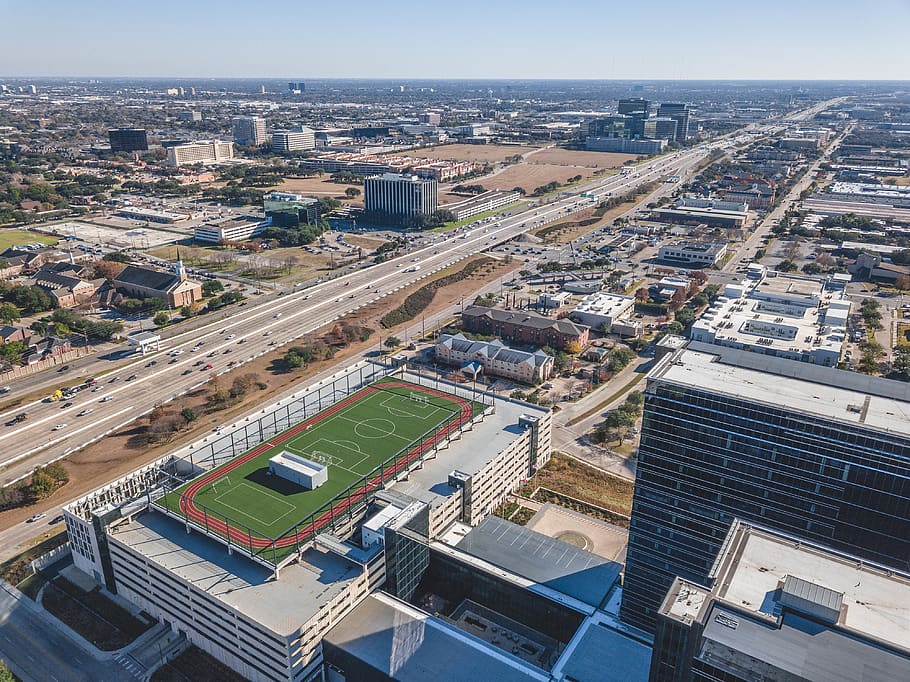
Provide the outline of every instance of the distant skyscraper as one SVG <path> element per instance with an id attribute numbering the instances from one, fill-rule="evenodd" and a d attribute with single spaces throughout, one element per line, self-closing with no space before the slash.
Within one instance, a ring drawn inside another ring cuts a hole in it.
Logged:
<path id="1" fill-rule="evenodd" d="M 673 118 L 667 117 L 654 117 L 644 121 L 644 137 L 650 139 L 658 139 L 675 140 L 677 132 L 677 122 Z"/>
<path id="2" fill-rule="evenodd" d="M 246 146 L 260 146 L 266 143 L 267 139 L 266 119 L 256 116 L 239 116 L 232 119 L 233 131 L 233 138 L 235 143 Z"/>
<path id="3" fill-rule="evenodd" d="M 685 143 L 689 136 L 689 124 L 690 110 L 688 105 L 680 103 L 663 103 L 659 106 L 658 113 L 658 117 L 669 117 L 676 121 L 676 139 L 678 142 Z"/>
<path id="4" fill-rule="evenodd" d="M 265 85 L 261 85 L 260 88 L 260 94 L 265 94 L 266 92 L 266 87 Z"/>
<path id="5" fill-rule="evenodd" d="M 649 114 L 651 102 L 641 98 L 628 98 L 626 99 L 620 99 L 618 105 L 617 113 L 627 115 L 639 113 Z"/>
<path id="6" fill-rule="evenodd" d="M 144 151 L 148 151 L 147 131 L 144 129 L 111 129 L 109 132 L 109 139 L 112 152 L 123 152 Z"/>
<path id="7" fill-rule="evenodd" d="M 621 608 L 624 621 L 653 633 L 657 611 L 675 577 L 702 585 L 709 585 L 709 574 L 733 520 L 737 518 L 907 572 L 910 563 L 910 422 L 903 415 L 910 413 L 910 387 L 903 383 L 745 351 L 693 342 L 662 359 L 648 377 Z"/>

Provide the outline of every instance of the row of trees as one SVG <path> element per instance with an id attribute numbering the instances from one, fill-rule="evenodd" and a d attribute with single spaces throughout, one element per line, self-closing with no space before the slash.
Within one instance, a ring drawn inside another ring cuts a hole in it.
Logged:
<path id="1" fill-rule="evenodd" d="M 608 413 L 606 419 L 596 426 L 590 437 L 594 443 L 603 443 L 615 441 L 621 446 L 642 414 L 644 397 L 640 391 L 632 391 L 621 405 Z"/>
<path id="2" fill-rule="evenodd" d="M 41 467 L 36 467 L 29 480 L 10 485 L 0 489 L 0 511 L 34 503 L 49 496 L 57 489 L 69 481 L 69 475 L 62 463 L 57 462 Z"/>

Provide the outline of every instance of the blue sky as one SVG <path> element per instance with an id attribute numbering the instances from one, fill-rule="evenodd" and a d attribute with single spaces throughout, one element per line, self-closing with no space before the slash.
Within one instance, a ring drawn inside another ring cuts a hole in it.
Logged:
<path id="1" fill-rule="evenodd" d="M 646 0 L 589 0 L 550 2 L 535 0 L 454 0 L 444 3 L 431 0 L 338 0 L 331 2 L 268 0 L 227 1 L 201 0 L 114 1 L 108 0 L 0 0 L 0 76 L 73 76 L 477 78 L 713 79 L 910 79 L 910 0 L 788 0 Z"/>

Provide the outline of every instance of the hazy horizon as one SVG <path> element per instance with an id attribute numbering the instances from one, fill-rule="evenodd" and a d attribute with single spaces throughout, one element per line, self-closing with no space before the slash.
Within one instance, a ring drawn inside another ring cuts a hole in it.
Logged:
<path id="1" fill-rule="evenodd" d="M 910 21 L 910 0 L 878 0 L 874 12 L 864 12 L 846 0 L 787 2 L 771 0 L 760 5 L 701 0 L 684 3 L 656 0 L 641 7 L 583 0 L 558 7 L 541 1 L 486 3 L 468 0 L 455 6 L 419 5 L 394 0 L 384 4 L 353 0 L 340 10 L 324 5 L 307 6 L 282 0 L 238 7 L 202 0 L 191 4 L 162 0 L 153 6 L 124 4 L 103 0 L 69 3 L 53 0 L 49 3 L 9 5 L 5 11 L 6 27 L 32 27 L 36 30 L 7 30 L 0 46 L 0 67 L 9 78 L 278 78 L 277 73 L 301 79 L 518 80 L 791 81 L 905 81 L 910 73 L 910 57 L 905 34 Z"/>

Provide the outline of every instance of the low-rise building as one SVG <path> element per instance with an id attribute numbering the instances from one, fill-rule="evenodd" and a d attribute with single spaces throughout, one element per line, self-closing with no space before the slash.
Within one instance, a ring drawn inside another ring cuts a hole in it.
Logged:
<path id="1" fill-rule="evenodd" d="M 509 378 L 529 384 L 536 384 L 547 380 L 552 375 L 554 364 L 553 357 L 541 351 L 529 352 L 512 349 L 496 339 L 490 342 L 469 340 L 461 334 L 442 334 L 435 345 L 435 358 L 444 363 L 462 366 L 477 363 L 482 367 L 485 374 Z"/>
<path id="2" fill-rule="evenodd" d="M 670 244 L 661 246 L 657 256 L 661 260 L 701 267 L 714 267 L 723 261 L 727 253 L 727 244 L 722 242 L 707 242 L 677 241 Z"/>
<path id="3" fill-rule="evenodd" d="M 186 271 L 178 254 L 178 258 L 174 273 L 165 272 L 141 266 L 129 265 L 114 278 L 113 283 L 114 287 L 129 296 L 140 298 L 156 298 L 165 300 L 171 308 L 177 308 L 191 304 L 202 299 L 202 288 L 201 284 L 187 278 Z"/>
<path id="4" fill-rule="evenodd" d="M 483 213 L 492 211 L 510 205 L 519 201 L 521 196 L 519 192 L 500 190 L 491 190 L 470 198 L 454 203 L 441 206 L 441 210 L 446 210 L 452 213 L 458 221 Z"/>
<path id="5" fill-rule="evenodd" d="M 200 242 L 217 243 L 245 241 L 259 234 L 268 225 L 270 221 L 251 216 L 226 216 L 218 218 L 209 219 L 194 228 L 194 240 Z"/>
<path id="6" fill-rule="evenodd" d="M 233 142 L 214 140 L 206 142 L 194 142 L 179 144 L 167 147 L 167 165 L 178 167 L 180 166 L 199 163 L 204 164 L 221 162 L 227 160 L 233 159 Z"/>
<path id="7" fill-rule="evenodd" d="M 293 228 L 308 224 L 316 224 L 319 218 L 318 203 L 317 199 L 293 193 L 271 192 L 263 197 L 263 210 L 271 225 L 278 227 Z"/>
<path id="8" fill-rule="evenodd" d="M 718 298 L 692 326 L 690 336 L 694 340 L 827 366 L 835 366 L 839 360 L 842 346 L 846 336 L 846 322 L 851 302 L 839 292 L 825 290 L 822 282 L 806 278 L 779 276 L 725 287 L 724 295 Z"/>
<path id="9" fill-rule="evenodd" d="M 555 319 L 526 311 L 509 311 L 483 306 L 473 306 L 466 307 L 462 314 L 462 326 L 465 331 L 498 337 L 503 340 L 573 352 L 579 352 L 587 345 L 589 337 L 589 328 L 566 319 Z"/>
<path id="10" fill-rule="evenodd" d="M 692 680 L 824 680 L 828 682 L 852 682 L 863 679 L 897 680 L 910 679 L 910 629 L 904 626 L 910 619 L 910 575 L 755 525 L 734 521 L 712 570 L 709 584 L 698 584 L 677 576 L 659 609 L 649 679 L 653 682 L 688 682 Z"/>
<path id="11" fill-rule="evenodd" d="M 634 310 L 635 299 L 629 296 L 619 295 L 606 292 L 597 292 L 584 297 L 572 313 L 572 318 L 583 324 L 606 333 L 611 333 L 611 328 L 616 322 L 629 320 Z"/>
<path id="12" fill-rule="evenodd" d="M 47 291 L 54 299 L 60 307 L 69 308 L 89 302 L 104 281 L 91 282 L 77 277 L 41 269 L 33 277 L 34 284 Z"/>
<path id="13" fill-rule="evenodd" d="M 149 208 L 134 206 L 125 206 L 120 208 L 116 211 L 116 215 L 126 218 L 164 224 L 171 224 L 187 220 L 191 217 L 187 214 L 170 211 L 163 211 Z"/>
<path id="14" fill-rule="evenodd" d="M 652 155 L 661 153 L 666 145 L 667 141 L 663 139 L 631 139 L 620 137 L 589 137 L 585 140 L 586 150 L 620 153 Z"/>

